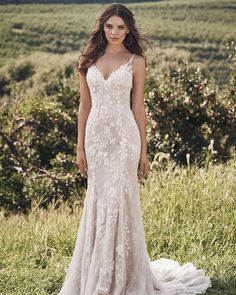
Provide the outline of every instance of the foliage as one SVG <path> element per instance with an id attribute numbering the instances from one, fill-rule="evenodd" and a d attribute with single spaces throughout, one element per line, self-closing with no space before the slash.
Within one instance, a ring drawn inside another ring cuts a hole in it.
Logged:
<path id="1" fill-rule="evenodd" d="M 177 69 L 174 69 L 162 79 L 156 80 L 151 77 L 146 86 L 146 100 L 149 123 L 148 131 L 149 151 L 152 156 L 158 151 L 162 151 L 170 153 L 171 157 L 180 163 L 186 163 L 186 155 L 190 154 L 192 160 L 201 164 L 207 154 L 207 148 L 211 140 L 214 140 L 214 147 L 218 160 L 227 160 L 235 150 L 236 142 L 236 108 L 235 91 L 230 90 L 221 97 L 217 97 L 215 90 L 208 77 L 201 72 L 200 68 L 194 68 L 185 61 L 185 64 Z M 233 87 L 230 84 L 229 88 Z"/>
<path id="2" fill-rule="evenodd" d="M 34 71 L 33 64 L 28 62 L 26 62 L 19 65 L 15 68 L 10 70 L 11 77 L 9 77 L 13 80 L 18 81 L 25 80 L 34 74 Z"/>
<path id="3" fill-rule="evenodd" d="M 227 43 L 227 48 L 229 52 L 230 69 L 231 71 L 230 88 L 231 86 L 230 93 L 234 98 L 234 102 L 236 102 L 236 46 L 235 42 L 231 41 L 233 42 Z"/>
<path id="4" fill-rule="evenodd" d="M 44 198 L 44 205 L 56 198 L 61 197 L 67 198 L 72 195 L 77 195 L 81 189 L 85 184 L 85 180 L 82 179 L 75 165 L 75 149 L 77 134 L 77 110 L 78 98 L 77 91 L 73 85 L 73 76 L 62 79 L 58 84 L 58 91 L 56 95 L 42 99 L 35 97 L 19 97 L 12 101 L 10 105 L 3 105 L 0 114 L 0 125 L 4 127 L 0 131 L 0 149 L 1 153 L 0 164 L 0 168 L 1 179 L 0 183 L 1 205 L 10 210 L 25 210 L 30 207 L 32 199 L 40 197 Z"/>

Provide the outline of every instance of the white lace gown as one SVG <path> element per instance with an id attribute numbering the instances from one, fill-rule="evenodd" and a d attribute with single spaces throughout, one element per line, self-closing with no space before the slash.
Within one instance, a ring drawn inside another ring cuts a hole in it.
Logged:
<path id="1" fill-rule="evenodd" d="M 88 68 L 86 77 L 92 100 L 92 107 L 87 122 L 85 132 L 85 150 L 88 167 L 88 183 L 84 206 L 74 250 L 60 295 L 183 295 L 203 294 L 207 288 L 211 286 L 210 278 L 201 270 L 196 269 L 192 263 L 187 263 L 181 266 L 177 261 L 163 258 L 150 262 L 145 240 L 145 235 L 142 218 L 137 172 L 140 154 L 141 143 L 139 130 L 130 107 L 130 92 L 132 85 L 132 63 L 133 55 L 130 60 L 111 73 L 106 80 L 103 75 L 94 64 Z"/>

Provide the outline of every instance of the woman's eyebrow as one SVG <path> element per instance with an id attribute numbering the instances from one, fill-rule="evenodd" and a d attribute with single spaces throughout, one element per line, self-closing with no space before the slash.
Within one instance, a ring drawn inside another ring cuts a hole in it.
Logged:
<path id="1" fill-rule="evenodd" d="M 119 26 L 127 26 L 124 24 L 118 24 L 120 25 L 116 25 Z M 111 23 L 104 23 L 107 25 L 114 25 Z"/>

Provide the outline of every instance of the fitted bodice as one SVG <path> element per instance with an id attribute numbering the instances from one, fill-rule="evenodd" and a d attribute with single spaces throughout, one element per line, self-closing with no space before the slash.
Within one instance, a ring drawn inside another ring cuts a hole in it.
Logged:
<path id="1" fill-rule="evenodd" d="M 90 167 L 94 166 L 98 158 L 96 151 L 103 155 L 107 154 L 114 155 L 115 159 L 118 153 L 117 148 L 119 147 L 118 143 L 122 146 L 119 150 L 119 153 L 124 156 L 127 156 L 127 151 L 134 155 L 132 156 L 133 161 L 130 165 L 133 169 L 135 171 L 137 163 L 134 159 L 139 158 L 140 148 L 140 137 L 139 130 L 132 111 L 130 107 L 130 93 L 132 86 L 132 61 L 134 54 L 129 61 L 123 64 L 116 69 L 105 79 L 102 73 L 94 64 L 88 68 L 86 77 L 92 101 L 92 106 L 87 120 L 85 132 L 85 144 L 88 157 L 91 160 Z M 116 151 L 111 152 L 112 148 Z M 112 165 L 114 164 L 110 158 Z"/>
<path id="2" fill-rule="evenodd" d="M 104 76 L 94 63 L 90 68 L 89 66 L 86 77 L 87 82 L 90 92 L 92 103 L 92 107 L 95 108 L 106 105 L 116 109 L 120 107 L 125 109 L 130 108 L 130 93 L 132 86 L 132 61 L 134 54 L 133 55 L 128 62 L 121 65 L 115 70 L 111 72 L 111 73 L 106 80 Z"/>

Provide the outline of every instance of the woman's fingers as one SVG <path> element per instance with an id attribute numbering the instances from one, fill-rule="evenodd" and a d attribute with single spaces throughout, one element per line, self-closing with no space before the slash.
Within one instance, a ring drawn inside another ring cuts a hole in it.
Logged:
<path id="1" fill-rule="evenodd" d="M 88 175 L 86 175 L 85 167 L 81 164 L 79 165 L 79 169 L 81 173 L 84 177 Z"/>
<path id="2" fill-rule="evenodd" d="M 80 170 L 84 177 L 88 176 L 87 175 L 87 165 L 85 160 L 83 159 L 81 162 L 80 166 Z"/>
<path id="3" fill-rule="evenodd" d="M 139 179 L 147 177 L 149 170 L 149 165 L 145 163 L 141 163 L 140 166 L 139 173 L 140 171 L 139 175 Z"/>
<path id="4" fill-rule="evenodd" d="M 87 163 L 86 159 L 83 155 L 81 156 L 82 155 L 77 155 L 76 164 L 81 173 L 84 177 L 87 177 Z"/>
<path id="5" fill-rule="evenodd" d="M 143 164 L 140 164 L 139 173 L 138 179 L 142 179 L 144 176 L 144 169 Z"/>
<path id="6" fill-rule="evenodd" d="M 85 160 L 85 158 L 82 162 L 82 167 L 84 176 L 87 176 L 87 164 Z"/>

